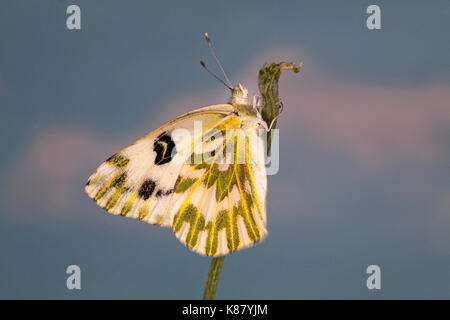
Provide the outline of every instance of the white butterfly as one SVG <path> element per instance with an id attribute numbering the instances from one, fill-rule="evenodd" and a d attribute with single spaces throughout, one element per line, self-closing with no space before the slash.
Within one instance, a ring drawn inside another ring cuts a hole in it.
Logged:
<path id="1" fill-rule="evenodd" d="M 257 103 L 250 104 L 247 89 L 241 84 L 232 87 L 219 79 L 232 90 L 232 94 L 228 104 L 220 104 L 200 108 L 175 118 L 114 155 L 101 164 L 88 180 L 85 189 L 88 195 L 100 206 L 113 214 L 136 218 L 154 224 L 171 227 L 179 240 L 195 252 L 210 256 L 218 256 L 253 245 L 267 235 L 265 202 L 267 186 L 267 180 L 265 168 L 265 141 L 259 134 L 260 129 L 270 130 L 270 126 L 262 119 Z M 189 134 L 190 139 L 180 139 L 177 133 L 181 130 Z M 195 133 L 195 124 L 201 122 L 202 127 L 200 135 Z M 231 157 L 227 157 L 232 150 Z M 199 155 L 198 146 L 201 150 Z"/>

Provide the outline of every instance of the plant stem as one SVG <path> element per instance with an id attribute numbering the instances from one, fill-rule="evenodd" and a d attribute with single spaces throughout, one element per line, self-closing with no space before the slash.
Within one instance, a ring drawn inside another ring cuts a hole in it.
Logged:
<path id="1" fill-rule="evenodd" d="M 221 271 L 225 258 L 225 256 L 221 256 L 212 259 L 211 262 L 205 287 L 203 298 L 203 300 L 212 300 L 214 299 Z"/>

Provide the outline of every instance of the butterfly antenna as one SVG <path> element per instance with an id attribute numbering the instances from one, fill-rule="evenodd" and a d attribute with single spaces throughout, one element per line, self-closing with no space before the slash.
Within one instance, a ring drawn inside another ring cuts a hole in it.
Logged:
<path id="1" fill-rule="evenodd" d="M 212 46 L 210 38 L 208 33 L 205 33 L 204 35 L 210 49 L 212 55 L 216 61 L 224 76 L 229 86 L 231 87 L 231 83 L 224 70 L 220 61 L 215 53 L 215 52 Z"/>
<path id="2" fill-rule="evenodd" d="M 221 79 L 211 71 L 208 69 L 204 61 L 201 60 L 200 63 L 203 68 L 216 79 L 226 86 L 228 88 L 231 90 L 234 89 L 231 86 Z"/>

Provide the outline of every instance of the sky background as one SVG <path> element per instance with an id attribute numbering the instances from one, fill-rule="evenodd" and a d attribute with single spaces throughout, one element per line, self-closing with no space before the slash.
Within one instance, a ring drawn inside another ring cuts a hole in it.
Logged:
<path id="1" fill-rule="evenodd" d="M 228 256 L 225 262 L 217 293 L 218 299 L 387 299 L 450 298 L 450 41 L 450 2 L 434 0 L 432 6 L 425 1 L 166 1 L 156 4 L 149 1 L 48 1 L 7 0 L 0 3 L 0 142 L 2 153 L 0 160 L 0 298 L 67 299 L 194 299 L 201 298 L 210 260 L 186 249 L 174 236 L 171 230 L 108 214 L 84 194 L 84 182 L 104 159 L 172 118 L 195 107 L 226 102 L 229 93 L 199 66 L 200 58 L 217 71 L 202 35 L 208 31 L 231 81 L 244 83 L 256 94 L 257 72 L 265 61 L 304 61 L 304 67 L 300 74 L 283 74 L 279 88 L 285 109 L 280 121 L 280 172 L 270 177 L 267 209 L 269 237 L 261 244 Z M 66 267 L 72 264 L 81 266 L 83 289 L 70 291 L 66 287 Z M 82 30 L 66 29 L 66 7 L 72 3 L 81 6 Z M 365 9 L 371 4 L 380 5 L 382 30 L 367 30 Z M 373 264 L 381 267 L 381 290 L 366 289 L 366 267 Z"/>

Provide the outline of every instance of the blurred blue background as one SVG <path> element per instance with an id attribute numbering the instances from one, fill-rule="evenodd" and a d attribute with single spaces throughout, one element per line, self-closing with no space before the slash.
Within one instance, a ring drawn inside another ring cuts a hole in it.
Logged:
<path id="1" fill-rule="evenodd" d="M 208 31 L 232 81 L 244 81 L 255 93 L 258 68 L 266 61 L 292 60 L 305 63 L 300 75 L 284 74 L 279 88 L 286 108 L 280 123 L 280 173 L 269 177 L 268 214 L 269 237 L 262 244 L 227 256 L 217 292 L 218 299 L 367 299 L 450 298 L 450 48 L 450 2 L 444 1 L 343 1 L 163 1 L 36 1 L 7 0 L 0 3 L 0 77 L 1 135 L 0 298 L 113 299 L 201 299 L 210 259 L 192 253 L 179 243 L 170 230 L 107 214 L 86 196 L 83 190 L 86 179 L 105 158 L 173 117 L 194 107 L 225 102 L 228 92 L 198 65 L 201 58 L 217 71 L 202 35 Z M 72 263 L 81 266 L 82 290 L 67 290 L 65 268 Z M 81 30 L 66 29 L 66 7 L 72 3 L 81 6 Z M 366 29 L 366 9 L 371 3 L 380 5 L 382 30 Z M 366 289 L 366 267 L 372 264 L 381 266 L 381 290 Z"/>

